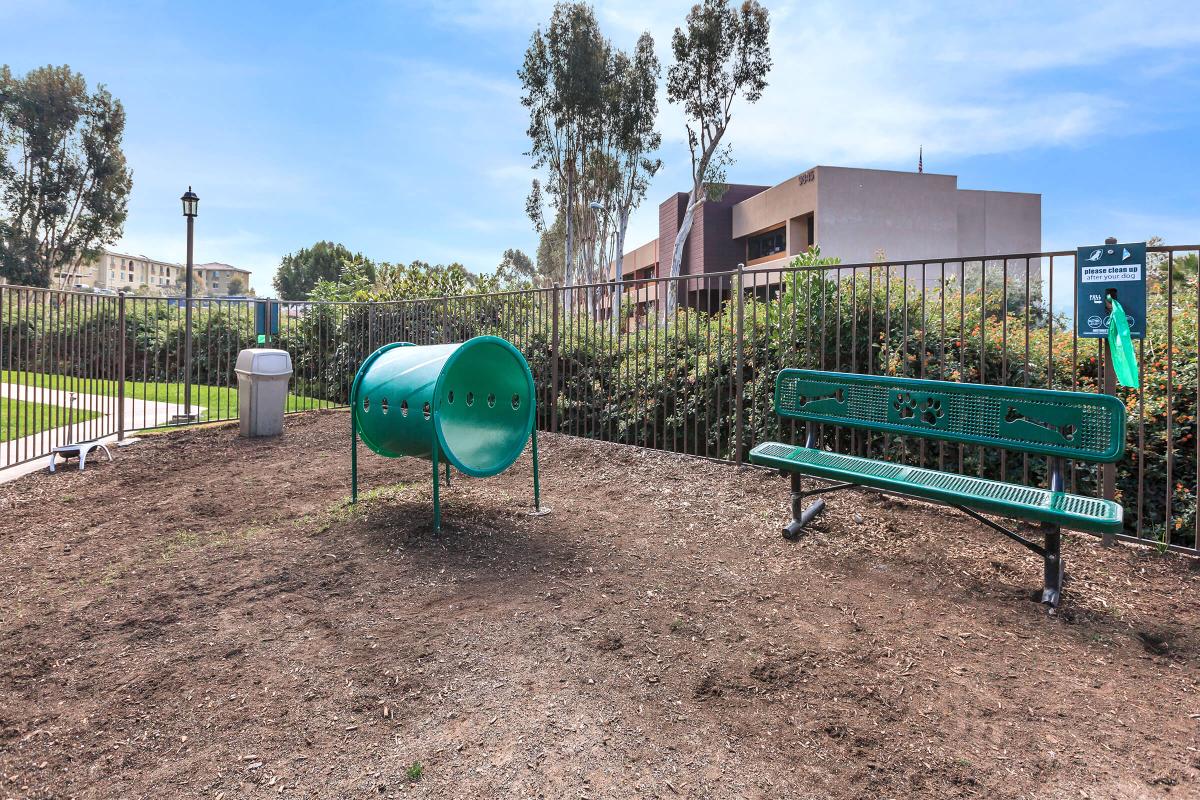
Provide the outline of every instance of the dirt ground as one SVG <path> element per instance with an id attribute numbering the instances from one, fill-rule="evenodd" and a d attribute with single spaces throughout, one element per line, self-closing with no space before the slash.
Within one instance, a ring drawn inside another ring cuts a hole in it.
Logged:
<path id="1" fill-rule="evenodd" d="M 244 441 L 228 426 L 148 438 L 84 472 L 36 473 L 0 489 L 0 798 L 369 798 L 397 797 L 1122 798 L 1200 796 L 1200 566 L 1185 558 L 1127 546 L 1109 550 L 1087 535 L 1069 535 L 1063 548 L 1071 580 L 1062 613 L 1052 618 L 1031 598 L 1041 577 L 1037 558 L 963 517 L 932 506 L 859 492 L 834 494 L 811 535 L 792 545 L 778 535 L 787 504 L 786 482 L 772 473 L 563 437 L 543 437 L 543 495 L 553 514 L 532 517 L 529 456 L 499 478 L 457 479 L 445 495 L 445 532 L 432 536 L 428 462 L 363 455 L 365 501 L 347 508 L 349 454 L 344 411 L 292 416 L 280 441 Z"/>

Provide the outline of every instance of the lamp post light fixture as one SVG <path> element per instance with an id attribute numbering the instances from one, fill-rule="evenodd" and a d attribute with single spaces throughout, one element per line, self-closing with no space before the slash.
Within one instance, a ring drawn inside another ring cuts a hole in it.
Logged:
<path id="1" fill-rule="evenodd" d="M 612 323 L 614 331 L 617 330 L 621 317 L 621 304 L 623 288 L 621 270 L 619 266 L 616 252 L 618 231 L 617 227 L 608 209 L 600 202 L 594 200 L 589 203 L 589 207 L 597 217 L 597 227 L 599 228 L 601 212 L 612 226 L 613 250 L 613 264 L 615 289 L 612 304 Z"/>
<path id="2" fill-rule="evenodd" d="M 188 189 L 181 198 L 183 206 L 183 216 L 192 218 L 196 217 L 198 213 L 198 208 L 199 198 L 193 191 L 190 185 Z"/>
<path id="3" fill-rule="evenodd" d="M 186 268 L 185 289 L 185 354 L 184 358 L 185 382 L 184 412 L 181 420 L 179 414 L 175 418 L 185 424 L 191 422 L 193 417 L 191 409 L 192 345 L 193 252 L 194 238 L 194 221 L 198 213 L 199 198 L 190 187 L 181 197 L 183 213 L 187 220 Z"/>

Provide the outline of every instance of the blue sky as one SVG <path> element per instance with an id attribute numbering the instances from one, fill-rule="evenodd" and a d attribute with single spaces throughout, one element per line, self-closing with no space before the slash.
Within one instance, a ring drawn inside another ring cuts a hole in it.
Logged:
<path id="1" fill-rule="evenodd" d="M 121 249 L 182 261 L 184 228 L 177 198 L 190 183 L 201 197 L 196 259 L 223 261 L 254 270 L 253 286 L 265 294 L 281 254 L 330 238 L 382 261 L 459 261 L 475 271 L 491 270 L 508 246 L 534 251 L 537 239 L 522 209 L 531 178 L 517 70 L 533 27 L 548 18 L 551 3 L 514 1 L 290 3 L 0 1 L 0 60 L 20 72 L 46 63 L 69 64 L 122 99 L 128 114 L 126 150 L 135 182 Z M 1200 18 L 1193 2 L 1015 2 L 970 9 L 959 3 L 766 2 L 773 19 L 771 84 L 758 106 L 737 106 L 729 135 L 736 161 L 728 176 L 735 182 L 774 184 L 817 163 L 913 170 L 919 145 L 925 148 L 926 170 L 959 174 L 960 187 L 1042 192 L 1045 248 L 1067 248 L 1115 235 L 1126 241 L 1161 235 L 1174 244 L 1200 241 Z M 665 67 L 670 33 L 686 14 L 688 3 L 621 0 L 595 4 L 603 28 L 619 46 L 629 47 L 643 29 L 654 33 Z M 664 166 L 632 224 L 629 241 L 635 245 L 656 235 L 658 201 L 689 184 L 681 114 L 663 101 Z"/>

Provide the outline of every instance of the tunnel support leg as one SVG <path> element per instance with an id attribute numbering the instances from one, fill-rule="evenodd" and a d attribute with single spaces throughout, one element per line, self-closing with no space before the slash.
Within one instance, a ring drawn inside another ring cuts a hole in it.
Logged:
<path id="1" fill-rule="evenodd" d="M 350 416 L 352 439 L 351 464 L 351 503 L 356 504 L 358 500 L 357 448 L 358 442 L 356 422 L 352 404 Z"/>
<path id="2" fill-rule="evenodd" d="M 536 420 L 532 432 L 531 442 L 532 450 L 534 503 L 534 507 L 535 511 L 541 511 L 540 498 L 540 486 L 537 435 Z"/>
<path id="3" fill-rule="evenodd" d="M 445 479 L 447 488 L 451 487 L 451 463 L 447 460 L 445 464 Z"/>
<path id="4" fill-rule="evenodd" d="M 435 533 L 440 532 L 441 526 L 440 494 L 439 455 L 437 441 L 435 441 L 431 450 L 433 486 L 433 504 L 434 508 L 433 525 L 433 529 Z"/>

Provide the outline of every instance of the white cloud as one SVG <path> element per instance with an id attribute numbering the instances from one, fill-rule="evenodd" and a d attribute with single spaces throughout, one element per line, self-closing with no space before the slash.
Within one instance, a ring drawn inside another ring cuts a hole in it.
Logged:
<path id="1" fill-rule="evenodd" d="M 1200 43 L 1200 17 L 1191 1 L 1135 5 L 1124 2 L 1046 4 L 1042 2 L 967 5 L 906 2 L 891 4 L 830 2 L 814 3 L 766 2 L 771 11 L 773 67 L 768 90 L 758 105 L 737 104 L 729 136 L 736 161 L 730 173 L 784 177 L 816 163 L 889 166 L 912 163 L 923 145 L 928 161 L 1082 145 L 1101 137 L 1126 135 L 1147 130 L 1152 123 L 1132 111 L 1139 101 L 1136 79 L 1177 70 L 1196 59 L 1192 46 Z M 662 99 L 659 123 L 667 166 L 633 220 L 629 240 L 634 245 L 657 235 L 657 201 L 688 183 L 682 112 Z M 620 43 L 647 28 L 654 34 L 664 69 L 670 64 L 669 37 L 686 13 L 689 3 L 661 4 L 616 0 L 597 5 L 602 26 Z M 1102 79 L 1086 72 L 1103 69 Z"/>
<path id="2" fill-rule="evenodd" d="M 537 177 L 537 173 L 532 169 L 528 161 L 524 163 L 511 163 L 499 164 L 486 170 L 485 174 L 488 179 L 494 182 L 506 184 L 513 181 L 520 181 L 522 185 L 530 183 L 533 177 Z"/>
<path id="3" fill-rule="evenodd" d="M 912 158 L 919 145 L 941 156 L 969 156 L 1072 144 L 1106 132 L 1111 114 L 1137 101 L 1116 88 L 1076 92 L 1054 87 L 1052 71 L 1136 59 L 1137 69 L 1174 67 L 1178 56 L 1170 52 L 1200 43 L 1200 17 L 1191 1 L 1134 5 L 1124 2 L 1046 4 L 1039 2 L 970 5 L 909 2 L 893 4 L 829 2 L 801 4 L 771 1 L 773 66 L 768 90 L 757 106 L 737 105 L 731 138 L 738 161 L 785 160 L 797 167 L 813 163 L 873 164 Z M 665 68 L 670 63 L 669 36 L 683 20 L 691 3 L 654 3 L 614 0 L 597 4 L 601 25 L 622 45 L 647 28 L 654 36 Z M 483 25 L 528 29 L 547 20 L 552 4 L 479 0 L 456 4 L 442 16 L 443 23 L 471 27 Z M 668 147 L 678 151 L 684 143 L 681 112 L 663 100 L 660 122 Z"/>
<path id="4" fill-rule="evenodd" d="M 1181 246 L 1195 246 L 1200 244 L 1200 214 L 1175 214 L 1165 211 L 1161 213 L 1151 212 L 1116 211 L 1108 214 L 1111 230 L 1123 232 L 1125 238 L 1136 241 L 1156 236 L 1161 237 L 1166 244 Z"/>
<path id="5" fill-rule="evenodd" d="M 549 2 L 530 2 L 526 0 L 462 0 L 458 2 L 444 2 L 440 0 L 434 0 L 425 6 L 434 19 L 447 27 L 488 32 L 501 28 L 506 28 L 531 31 L 547 19 L 553 4 Z"/>
<path id="6" fill-rule="evenodd" d="M 400 70 L 402 91 L 392 99 L 402 105 L 412 102 L 414 91 L 425 103 L 444 97 L 450 106 L 465 97 L 492 102 L 519 103 L 520 86 L 515 74 L 515 66 L 511 76 L 495 76 L 452 65 L 412 59 L 393 59 L 392 64 Z"/>
<path id="7" fill-rule="evenodd" d="M 799 11 L 784 5 L 775 16 L 772 39 L 774 63 L 768 90 L 757 106 L 739 106 L 731 137 L 741 158 L 798 160 L 807 163 L 876 164 L 911 160 L 919 146 L 938 157 L 961 157 L 1075 144 L 1099 135 L 1135 132 L 1136 117 L 1115 115 L 1135 102 L 1115 81 L 1089 90 L 1065 90 L 1064 85 L 1093 85 L 1086 80 L 1064 78 L 1055 71 L 1085 65 L 1111 64 L 1200 41 L 1200 23 L 1180 5 L 1176 15 L 1162 10 L 1153 17 L 1127 12 L 1127 4 L 1106 4 L 1083 13 L 1067 5 L 1006 4 L 977 10 L 909 4 L 886 8 L 822 4 Z"/>
<path id="8" fill-rule="evenodd" d="M 379 259 L 459 261 L 476 270 L 492 270 L 507 246 L 533 250 L 537 240 L 522 210 L 531 177 L 517 71 L 530 32 L 550 17 L 553 0 L 461 0 L 404 12 L 432 17 L 457 42 L 478 42 L 487 55 L 420 49 L 421 55 L 355 53 L 379 63 L 378 86 L 365 81 L 360 138 L 314 137 L 312 150 L 296 158 L 280 157 L 272 141 L 283 125 L 246 134 L 215 117 L 183 145 L 149 121 L 158 113 L 153 98 L 131 112 L 129 152 L 136 169 L 133 211 L 122 248 L 168 258 L 182 258 L 182 224 L 175 199 L 190 180 L 203 197 L 197 259 L 226 261 L 255 271 L 254 286 L 264 293 L 281 254 L 318 238 L 339 238 Z M 782 179 L 817 163 L 909 167 L 922 144 L 932 170 L 945 158 L 1071 147 L 1137 130 L 1136 126 L 1172 124 L 1169 114 L 1136 114 L 1142 86 L 1196 64 L 1200 19 L 1192 2 L 1023 2 L 976 5 L 925 2 L 849 3 L 764 0 L 771 11 L 773 66 L 768 90 L 758 105 L 737 104 L 730 136 L 736 162 L 730 171 L 731 181 Z M 596 0 L 601 27 L 623 48 L 647 28 L 654 35 L 664 70 L 670 65 L 669 38 L 694 1 Z M 658 203 L 690 182 L 681 111 L 667 103 L 660 94 L 664 167 L 630 225 L 630 248 L 656 236 Z M 1111 219 L 1114 230 L 1146 230 L 1179 239 L 1198 229 L 1196 220 Z M 203 68 L 260 77 L 253 59 L 235 67 L 207 62 Z M 23 4 L 0 1 L 0 22 L 19 16 Z M 395 143 L 386 153 L 370 147 L 376 140 Z"/>

